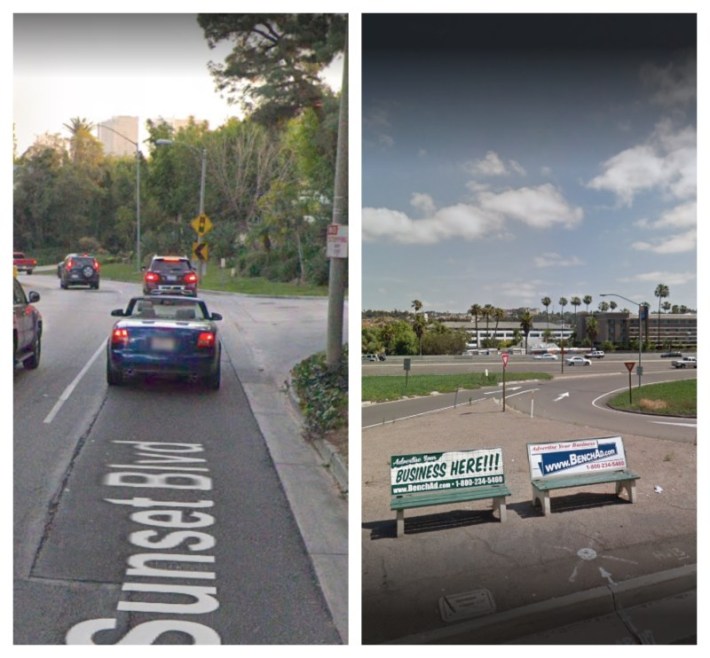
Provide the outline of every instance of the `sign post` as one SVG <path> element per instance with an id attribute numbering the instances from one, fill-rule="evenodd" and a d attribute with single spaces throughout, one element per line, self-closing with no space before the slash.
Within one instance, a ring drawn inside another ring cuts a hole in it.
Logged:
<path id="1" fill-rule="evenodd" d="M 208 257 L 208 245 L 203 240 L 205 234 L 213 229 L 213 224 L 207 215 L 203 211 L 190 222 L 197 235 L 197 242 L 193 243 L 192 256 L 199 263 L 201 277 L 206 273 L 206 264 Z"/>
<path id="2" fill-rule="evenodd" d="M 509 359 L 509 355 L 506 351 L 501 354 L 503 364 L 502 387 L 502 411 L 505 412 L 506 396 L 506 371 Z"/>
<path id="3" fill-rule="evenodd" d="M 629 403 L 632 404 L 632 379 L 631 375 L 635 365 L 635 362 L 624 362 L 629 374 Z"/>
<path id="4" fill-rule="evenodd" d="M 405 371 L 405 385 L 404 389 L 406 393 L 406 391 L 408 382 L 408 378 L 409 372 L 411 368 L 411 358 L 407 358 L 409 357 L 403 359 L 403 367 Z"/>

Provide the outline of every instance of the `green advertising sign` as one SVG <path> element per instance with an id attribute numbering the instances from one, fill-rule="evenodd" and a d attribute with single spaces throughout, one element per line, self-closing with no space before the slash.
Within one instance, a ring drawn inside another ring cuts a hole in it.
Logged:
<path id="1" fill-rule="evenodd" d="M 391 495 L 424 491 L 439 491 L 466 487 L 487 486 L 504 483 L 502 448 L 467 451 L 459 451 L 391 456 Z"/>

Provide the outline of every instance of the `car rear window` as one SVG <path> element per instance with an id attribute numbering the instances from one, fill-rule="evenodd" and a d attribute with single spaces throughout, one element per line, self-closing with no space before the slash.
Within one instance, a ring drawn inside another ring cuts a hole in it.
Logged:
<path id="1" fill-rule="evenodd" d="M 137 301 L 131 312 L 132 316 L 148 319 L 193 320 L 202 320 L 206 319 L 204 314 L 202 305 L 196 302 L 190 300 L 158 299 L 145 299 Z"/>
<path id="2" fill-rule="evenodd" d="M 173 260 L 155 259 L 151 265 L 151 270 L 159 272 L 180 272 L 190 270 L 192 269 L 188 260 Z"/>
<path id="3" fill-rule="evenodd" d="M 72 257 L 71 261 L 74 267 L 94 266 L 94 258 L 90 257 Z"/>

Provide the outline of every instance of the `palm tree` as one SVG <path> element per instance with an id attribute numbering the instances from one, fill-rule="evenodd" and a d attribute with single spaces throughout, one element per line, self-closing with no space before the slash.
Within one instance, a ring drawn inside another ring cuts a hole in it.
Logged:
<path id="1" fill-rule="evenodd" d="M 590 316 L 586 318 L 586 334 L 593 345 L 595 344 L 598 334 L 598 320 L 594 316 Z"/>
<path id="2" fill-rule="evenodd" d="M 577 308 L 581 305 L 582 301 L 578 296 L 571 297 L 570 303 L 574 308 L 574 330 L 575 336 L 577 333 Z"/>
<path id="3" fill-rule="evenodd" d="M 421 301 L 417 299 L 414 299 L 411 304 L 412 308 L 414 308 L 415 313 L 418 313 L 421 309 L 423 305 Z"/>
<path id="4" fill-rule="evenodd" d="M 480 347 L 479 343 L 478 324 L 478 320 L 480 313 L 481 315 L 482 308 L 479 304 L 475 303 L 477 304 L 473 304 L 469 310 L 469 313 L 473 316 L 475 325 L 476 348 Z"/>
<path id="5" fill-rule="evenodd" d="M 568 303 L 568 302 L 567 298 L 563 297 L 559 298 L 559 303 L 561 307 L 561 314 L 562 326 L 564 329 L 564 308 Z M 562 336 L 559 337 L 562 338 Z"/>
<path id="6" fill-rule="evenodd" d="M 609 306 L 612 311 L 614 311 L 617 307 L 618 306 L 617 302 L 616 302 L 612 300 L 612 301 L 609 302 Z"/>
<path id="7" fill-rule="evenodd" d="M 422 354 L 422 342 L 426 327 L 426 321 L 423 316 L 418 314 L 415 318 L 413 324 L 413 329 L 418 339 L 419 343 L 419 351 L 420 357 Z"/>
<path id="8" fill-rule="evenodd" d="M 663 298 L 667 298 L 669 295 L 669 287 L 664 284 L 658 284 L 653 294 L 659 299 L 658 313 L 657 330 L 657 344 L 660 345 L 660 333 L 661 311 L 661 302 Z"/>
<path id="9" fill-rule="evenodd" d="M 589 311 L 589 305 L 592 303 L 593 299 L 591 295 L 585 295 L 583 299 L 583 302 L 586 306 L 586 310 L 588 314 Z"/>
<path id="10" fill-rule="evenodd" d="M 495 320 L 494 336 L 497 336 L 498 326 L 499 326 L 499 322 L 505 318 L 505 311 L 501 308 L 495 307 L 493 310 L 493 316 Z"/>
<path id="11" fill-rule="evenodd" d="M 551 298 L 546 296 L 541 299 L 541 304 L 546 308 L 547 322 L 549 328 L 549 307 L 551 304 Z"/>
<path id="12" fill-rule="evenodd" d="M 599 303 L 598 307 L 601 312 L 607 312 L 609 309 L 609 303 L 605 301 L 603 301 Z"/>
<path id="13" fill-rule="evenodd" d="M 489 339 L 490 341 L 489 328 L 489 324 L 490 320 L 493 315 L 494 307 L 490 303 L 485 305 L 483 309 L 482 314 L 486 321 L 486 347 L 490 347 Z"/>
<path id="14" fill-rule="evenodd" d="M 519 317 L 520 322 L 520 326 L 525 338 L 525 353 L 528 354 L 528 337 L 531 330 L 533 326 L 533 319 L 532 315 L 528 309 L 527 309 L 521 313 Z"/>

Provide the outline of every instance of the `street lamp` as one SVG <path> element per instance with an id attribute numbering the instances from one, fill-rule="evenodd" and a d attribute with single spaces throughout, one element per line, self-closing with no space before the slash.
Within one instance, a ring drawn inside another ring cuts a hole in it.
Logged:
<path id="1" fill-rule="evenodd" d="M 639 332 L 638 342 L 639 348 L 637 374 L 638 372 L 638 387 L 641 388 L 641 378 L 643 373 L 642 366 L 642 317 L 641 310 L 642 304 L 629 299 L 621 295 L 612 293 L 603 293 L 599 296 L 604 297 L 608 296 L 617 297 L 630 303 L 638 306 Z"/>
<path id="2" fill-rule="evenodd" d="M 183 142 L 176 142 L 170 139 L 156 139 L 155 142 L 156 146 L 170 146 L 175 145 L 182 146 L 201 153 L 201 170 L 200 187 L 199 204 L 198 217 L 204 214 L 205 181 L 206 179 L 206 148 L 199 149 L 196 147 Z M 206 263 L 201 263 L 201 276 L 206 275 Z M 202 242 L 202 236 L 198 235 L 198 244 Z"/>
<path id="3" fill-rule="evenodd" d="M 140 181 L 140 159 L 141 153 L 139 149 L 139 144 L 116 130 L 104 124 L 97 124 L 97 128 L 102 128 L 110 131 L 116 134 L 135 146 L 136 150 L 136 253 L 137 271 L 140 272 L 142 263 L 141 252 L 141 236 Z"/>

